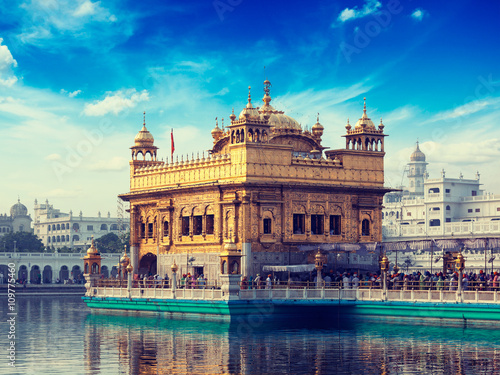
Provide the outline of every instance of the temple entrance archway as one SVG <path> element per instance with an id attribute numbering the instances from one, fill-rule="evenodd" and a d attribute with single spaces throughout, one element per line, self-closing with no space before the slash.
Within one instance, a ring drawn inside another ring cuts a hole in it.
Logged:
<path id="1" fill-rule="evenodd" d="M 41 274 L 40 269 L 38 265 L 34 265 L 31 267 L 30 276 L 30 283 L 33 284 L 40 284 L 41 282 Z"/>
<path id="2" fill-rule="evenodd" d="M 72 269 L 71 273 L 73 277 L 74 282 L 77 283 L 80 278 L 81 272 L 81 270 L 79 266 L 78 265 L 74 265 Z"/>
<path id="3" fill-rule="evenodd" d="M 27 280 L 28 276 L 28 270 L 26 265 L 23 265 L 19 267 L 18 273 L 18 277 L 20 281 L 22 281 Z"/>
<path id="4" fill-rule="evenodd" d="M 155 275 L 157 272 L 157 256 L 151 253 L 148 253 L 142 257 L 139 264 L 138 274 L 141 275 Z"/>
<path id="5" fill-rule="evenodd" d="M 47 265 L 44 268 L 42 275 L 42 279 L 44 284 L 47 284 L 52 282 L 52 270 L 51 266 Z"/>
<path id="6" fill-rule="evenodd" d="M 69 272 L 68 267 L 64 265 L 64 266 L 61 267 L 59 274 L 59 278 L 61 282 L 62 282 L 69 279 Z"/>

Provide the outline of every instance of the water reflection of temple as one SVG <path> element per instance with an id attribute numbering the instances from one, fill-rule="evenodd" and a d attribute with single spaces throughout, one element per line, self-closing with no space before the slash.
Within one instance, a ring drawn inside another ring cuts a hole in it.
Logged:
<path id="1" fill-rule="evenodd" d="M 265 373 L 303 373 L 330 374 L 334 371 L 341 373 L 361 373 L 368 369 L 376 374 L 409 373 L 443 373 L 466 374 L 479 367 L 487 373 L 500 373 L 500 353 L 495 345 L 499 338 L 500 334 L 493 330 L 495 337 L 489 337 L 492 331 L 472 328 L 431 326 L 372 322 L 353 323 L 348 321 L 312 325 L 304 323 L 266 323 L 260 320 L 231 323 L 163 320 L 156 317 L 133 317 L 93 315 L 87 319 L 85 329 L 85 357 L 89 374 L 117 363 L 122 374 L 171 374 L 226 373 L 250 374 Z"/>

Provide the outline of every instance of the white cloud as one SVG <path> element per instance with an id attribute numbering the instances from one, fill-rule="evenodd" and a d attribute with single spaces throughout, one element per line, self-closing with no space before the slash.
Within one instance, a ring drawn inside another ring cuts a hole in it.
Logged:
<path id="1" fill-rule="evenodd" d="M 356 19 L 364 17 L 376 12 L 382 5 L 379 1 L 375 0 L 367 0 L 361 9 L 359 9 L 357 7 L 351 8 L 353 9 L 346 8 L 341 12 L 337 18 L 337 21 L 342 23 L 347 21 Z"/>
<path id="2" fill-rule="evenodd" d="M 125 17 L 119 17 L 123 20 L 118 27 L 114 24 L 119 20 L 112 9 L 101 6 L 101 1 L 94 2 L 87 0 L 59 0 L 55 1 L 25 0 L 17 8 L 24 13 L 19 18 L 23 20 L 19 25 L 17 37 L 24 43 L 35 44 L 39 47 L 54 48 L 63 47 L 71 43 L 76 39 L 80 42 L 80 46 L 92 48 L 94 50 L 102 45 L 108 48 L 133 34 L 131 20 L 134 16 L 130 13 Z M 62 43 L 54 43 L 55 39 Z"/>
<path id="3" fill-rule="evenodd" d="M 103 9 L 100 7 L 100 2 L 98 2 L 92 3 L 91 1 L 87 0 L 86 0 L 77 7 L 77 9 L 72 14 L 76 17 L 82 17 L 96 14 L 98 8 L 99 8 Z"/>
<path id="4" fill-rule="evenodd" d="M 138 92 L 134 89 L 129 89 L 127 90 L 121 90 L 113 93 L 109 92 L 104 100 L 86 104 L 83 113 L 88 116 L 102 116 L 110 113 L 117 114 L 126 109 L 134 108 L 139 102 L 148 101 L 149 99 L 149 94 L 147 90 L 145 90 Z"/>
<path id="5" fill-rule="evenodd" d="M 18 78 L 13 74 L 13 68 L 17 67 L 17 61 L 13 57 L 9 49 L 6 45 L 2 45 L 3 41 L 3 38 L 0 38 L 0 85 L 10 87 L 17 82 Z"/>
<path id="6" fill-rule="evenodd" d="M 423 18 L 426 12 L 421 9 L 417 8 L 418 9 L 415 9 L 411 15 L 412 18 L 418 21 L 421 21 Z"/>
<path id="7" fill-rule="evenodd" d="M 68 93 L 68 96 L 71 98 L 73 98 L 80 94 L 83 91 L 79 90 L 78 90 Z"/>
<path id="8" fill-rule="evenodd" d="M 453 120 L 457 118 L 474 114 L 474 113 L 482 111 L 486 109 L 498 109 L 500 106 L 500 97 L 489 97 L 489 98 L 474 100 L 463 105 L 457 107 L 453 109 L 440 112 L 433 116 L 430 120 L 430 122 L 448 120 Z"/>
<path id="9" fill-rule="evenodd" d="M 60 93 L 66 95 L 71 98 L 73 98 L 82 93 L 82 91 L 80 90 L 76 90 L 72 92 L 68 92 L 67 90 L 61 88 Z"/>

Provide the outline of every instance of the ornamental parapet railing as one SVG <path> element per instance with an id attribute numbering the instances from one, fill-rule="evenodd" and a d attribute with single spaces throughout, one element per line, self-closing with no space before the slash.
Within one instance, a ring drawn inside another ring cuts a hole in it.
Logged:
<path id="1" fill-rule="evenodd" d="M 391 285 L 391 289 L 383 290 L 380 283 L 372 282 L 350 283 L 324 283 L 320 285 L 310 282 L 309 283 L 281 284 L 274 284 L 250 288 L 248 285 L 240 285 L 236 295 L 236 300 L 301 301 L 315 300 L 334 301 L 377 301 L 447 303 L 454 303 L 458 302 L 479 304 L 484 303 L 500 305 L 500 286 L 486 285 L 484 282 L 468 283 L 461 292 L 457 291 L 457 285 L 437 285 L 431 282 L 422 284 L 416 282 L 411 284 Z M 125 280 L 108 280 L 115 283 L 101 281 L 87 291 L 86 296 L 102 298 L 162 299 L 206 300 L 205 301 L 228 300 L 228 293 L 221 289 L 221 285 L 211 284 L 188 287 L 178 287 L 174 290 L 166 285 L 150 284 L 145 287 L 141 284 L 137 284 L 129 290 Z"/>

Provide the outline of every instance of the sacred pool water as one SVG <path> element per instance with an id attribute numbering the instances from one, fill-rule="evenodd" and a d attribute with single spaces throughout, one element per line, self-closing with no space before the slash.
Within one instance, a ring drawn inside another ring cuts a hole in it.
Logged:
<path id="1" fill-rule="evenodd" d="M 8 366 L 9 328 L 7 309 L 2 307 L 1 336 L 2 357 L 1 374 L 230 374 L 477 374 L 500 374 L 500 324 L 473 325 L 460 323 L 450 326 L 434 321 L 423 322 L 358 318 L 332 316 L 330 320 L 320 322 L 307 318 L 268 322 L 258 318 L 230 323 L 188 320 L 169 320 L 153 314 L 129 315 L 111 314 L 93 314 L 78 297 L 47 296 L 41 297 L 17 296 L 16 303 L 17 313 L 15 327 L 15 368 Z"/>

